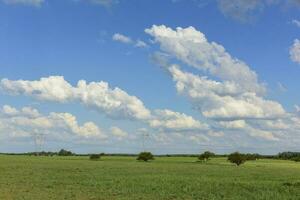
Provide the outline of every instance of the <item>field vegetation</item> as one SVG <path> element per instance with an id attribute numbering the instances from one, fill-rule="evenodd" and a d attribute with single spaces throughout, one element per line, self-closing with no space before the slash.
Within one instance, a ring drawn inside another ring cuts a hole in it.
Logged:
<path id="1" fill-rule="evenodd" d="M 0 155 L 0 199 L 9 200 L 58 199 L 98 200 L 119 199 L 127 200 L 144 199 L 256 199 L 281 199 L 300 199 L 300 163 L 288 160 L 270 159 L 248 160 L 238 167 L 227 160 L 227 157 L 211 157 L 207 162 L 199 162 L 197 157 L 164 157 L 156 156 L 152 162 L 141 162 L 136 160 L 137 156 L 101 156 L 100 160 L 96 162 L 91 161 L 88 156 L 40 156 L 18 155 Z"/>

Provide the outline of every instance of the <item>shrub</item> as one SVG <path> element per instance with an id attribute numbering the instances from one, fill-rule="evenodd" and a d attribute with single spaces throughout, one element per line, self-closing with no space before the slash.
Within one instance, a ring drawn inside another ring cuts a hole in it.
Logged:
<path id="1" fill-rule="evenodd" d="M 290 159 L 296 162 L 300 162 L 300 157 L 298 156 L 299 157 L 294 157 Z"/>
<path id="2" fill-rule="evenodd" d="M 215 154 L 211 152 L 207 151 L 203 153 L 198 156 L 198 159 L 202 161 L 208 161 L 211 156 L 212 158 Z"/>
<path id="3" fill-rule="evenodd" d="M 105 156 L 105 153 L 100 153 L 101 158 L 103 156 Z"/>
<path id="4" fill-rule="evenodd" d="M 244 155 L 246 160 L 248 161 L 249 159 L 249 161 L 252 160 L 257 160 L 261 157 L 260 156 L 259 154 L 248 154 L 250 153 Z"/>
<path id="5" fill-rule="evenodd" d="M 75 155 L 70 151 L 66 151 L 68 150 L 61 149 L 58 153 L 59 156 L 70 156 Z"/>
<path id="6" fill-rule="evenodd" d="M 101 158 L 100 154 L 91 154 L 89 158 L 91 159 L 89 160 L 99 160 Z"/>
<path id="7" fill-rule="evenodd" d="M 154 160 L 154 157 L 151 152 L 141 152 L 138 156 L 137 160 L 141 160 L 146 162 L 150 160 Z"/>
<path id="8" fill-rule="evenodd" d="M 228 156 L 228 161 L 230 161 L 232 163 L 236 164 L 238 166 L 242 164 L 246 161 L 246 156 L 242 154 L 239 153 L 239 152 L 235 152 L 231 154 Z"/>
<path id="9" fill-rule="evenodd" d="M 278 156 L 279 159 L 288 160 L 294 160 L 294 158 L 299 157 L 300 157 L 300 153 L 298 152 L 281 152 L 283 153 L 279 153 Z"/>

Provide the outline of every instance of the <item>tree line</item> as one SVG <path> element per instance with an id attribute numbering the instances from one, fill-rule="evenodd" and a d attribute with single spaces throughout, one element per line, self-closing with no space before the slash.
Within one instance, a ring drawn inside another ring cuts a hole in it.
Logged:
<path id="1" fill-rule="evenodd" d="M 155 155 L 155 157 L 197 157 L 200 162 L 206 162 L 215 157 L 227 157 L 228 161 L 237 165 L 238 166 L 246 162 L 246 161 L 262 159 L 262 158 L 269 159 L 273 159 L 290 160 L 300 162 L 300 152 L 292 152 L 290 151 L 278 153 L 277 155 L 263 155 L 255 153 L 254 154 L 248 153 L 242 153 L 236 152 L 229 154 L 216 154 L 210 151 L 206 151 L 200 154 L 175 154 Z M 90 160 L 99 160 L 103 156 L 128 156 L 133 157 L 133 156 L 137 157 L 137 160 L 142 161 L 147 161 L 154 160 L 154 155 L 150 152 L 142 152 L 138 154 L 107 154 L 103 153 L 95 154 L 77 154 L 65 149 L 61 149 L 61 150 L 57 152 L 45 151 L 38 152 L 18 153 L 0 153 L 0 154 L 5 155 L 20 155 L 43 156 L 89 156 Z"/>

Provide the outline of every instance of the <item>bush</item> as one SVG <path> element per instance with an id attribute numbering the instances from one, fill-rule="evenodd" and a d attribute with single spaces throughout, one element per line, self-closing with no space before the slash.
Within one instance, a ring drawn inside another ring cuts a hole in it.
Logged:
<path id="1" fill-rule="evenodd" d="M 154 160 L 154 157 L 151 152 L 141 152 L 138 156 L 137 160 L 141 160 L 146 162 L 150 160 Z"/>
<path id="2" fill-rule="evenodd" d="M 235 152 L 231 154 L 228 156 L 228 161 L 230 161 L 232 163 L 236 164 L 238 166 L 242 164 L 247 160 L 245 155 L 239 153 L 239 152 Z"/>
<path id="3" fill-rule="evenodd" d="M 70 156 L 75 155 L 70 151 L 66 151 L 68 150 L 61 149 L 58 153 L 59 156 Z"/>
<path id="4" fill-rule="evenodd" d="M 300 157 L 300 153 L 298 152 L 281 152 L 283 153 L 279 153 L 278 156 L 279 159 L 288 160 L 293 160 L 298 157 Z"/>
<path id="5" fill-rule="evenodd" d="M 198 159 L 201 161 L 205 161 L 205 162 L 209 160 L 209 158 L 215 156 L 215 154 L 211 152 L 207 151 L 203 153 L 198 156 Z"/>
<path id="6" fill-rule="evenodd" d="M 299 157 L 294 157 L 290 159 L 296 162 L 300 162 L 300 157 L 298 156 Z"/>
<path id="7" fill-rule="evenodd" d="M 99 160 L 101 158 L 100 154 L 91 154 L 89 158 L 91 159 L 89 160 Z"/>
<path id="8" fill-rule="evenodd" d="M 249 153 L 244 155 L 246 160 L 249 161 L 247 160 L 252 161 L 250 160 L 254 161 L 252 160 L 257 160 L 261 157 L 260 156 L 259 154 L 251 154 Z"/>

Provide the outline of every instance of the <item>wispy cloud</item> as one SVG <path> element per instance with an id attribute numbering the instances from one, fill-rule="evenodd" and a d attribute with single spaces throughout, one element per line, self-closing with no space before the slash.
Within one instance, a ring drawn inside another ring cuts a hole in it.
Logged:
<path id="1" fill-rule="evenodd" d="M 127 44 L 132 44 L 136 47 L 143 48 L 148 47 L 147 43 L 139 39 L 138 40 L 134 40 L 128 36 L 125 35 L 120 33 L 115 33 L 112 37 L 113 40 L 119 42 Z"/>
<path id="2" fill-rule="evenodd" d="M 33 6 L 38 7 L 42 5 L 45 1 L 46 0 L 2 0 L 5 4 L 14 5 L 22 5 Z"/>
<path id="3" fill-rule="evenodd" d="M 300 21 L 295 19 L 293 21 L 292 19 L 292 24 L 297 25 L 295 26 L 300 27 Z"/>
<path id="4" fill-rule="evenodd" d="M 286 92 L 287 90 L 287 89 L 281 82 L 277 82 L 277 87 L 280 92 Z"/>
<path id="5" fill-rule="evenodd" d="M 132 39 L 129 37 L 119 33 L 115 33 L 112 37 L 113 40 L 116 41 L 124 43 L 132 43 Z"/>
<path id="6" fill-rule="evenodd" d="M 290 48 L 289 52 L 290 54 L 290 58 L 292 61 L 297 63 L 300 64 L 300 40 L 296 39 L 295 39 L 293 44 Z"/>
<path id="7" fill-rule="evenodd" d="M 103 6 L 108 8 L 114 5 L 119 3 L 119 1 L 117 0 L 89 0 L 90 2 L 94 4 Z"/>

